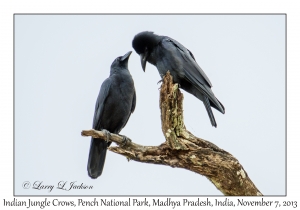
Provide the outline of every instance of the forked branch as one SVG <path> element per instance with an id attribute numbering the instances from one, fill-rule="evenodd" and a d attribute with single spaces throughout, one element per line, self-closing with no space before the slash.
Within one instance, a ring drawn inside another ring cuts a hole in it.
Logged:
<path id="1" fill-rule="evenodd" d="M 173 84 L 172 76 L 168 72 L 165 76 L 160 91 L 160 102 L 162 129 L 166 141 L 158 146 L 143 146 L 130 141 L 123 145 L 123 137 L 115 134 L 111 134 L 110 141 L 114 142 L 119 146 L 113 147 L 109 147 L 110 151 L 123 155 L 129 159 L 141 162 L 158 164 L 187 169 L 207 177 L 224 195 L 247 196 L 255 196 L 262 195 L 251 180 L 242 166 L 236 158 L 229 153 L 210 142 L 195 136 L 185 128 L 183 117 L 183 95 L 180 91 L 177 84 Z M 81 132 L 83 136 L 91 136 L 105 140 L 106 136 L 103 131 L 90 130 L 85 130 Z"/>

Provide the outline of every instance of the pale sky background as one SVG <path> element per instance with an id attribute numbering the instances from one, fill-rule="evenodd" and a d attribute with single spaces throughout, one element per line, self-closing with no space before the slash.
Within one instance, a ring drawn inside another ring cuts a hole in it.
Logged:
<path id="1" fill-rule="evenodd" d="M 184 114 L 186 127 L 195 135 L 210 141 L 235 156 L 240 162 L 258 189 L 265 195 L 286 195 L 285 82 L 285 15 L 15 15 L 15 195 L 222 195 L 208 179 L 193 172 L 187 170 L 165 166 L 141 163 L 133 161 L 128 162 L 126 158 L 108 151 L 102 176 L 95 180 L 89 178 L 86 168 L 91 138 L 80 136 L 81 130 L 91 129 L 95 103 L 101 84 L 109 76 L 110 66 L 114 59 L 132 50 L 133 52 L 129 60 L 129 69 L 135 83 L 137 98 L 136 109 L 121 133 L 131 138 L 134 142 L 144 145 L 158 145 L 164 142 L 160 121 L 159 92 L 157 83 L 160 79 L 157 68 L 148 63 L 144 74 L 137 55 L 131 45 L 134 35 L 142 31 L 148 30 L 160 35 L 167 35 L 178 41 L 190 50 L 213 84 L 213 92 L 226 108 L 225 116 L 213 108 L 218 128 L 212 127 L 202 102 L 184 91 Z M 43 181 L 43 185 L 56 185 L 61 181 L 81 183 L 94 186 L 92 190 L 77 190 L 65 191 L 54 189 L 50 192 L 46 190 L 23 189 L 21 184 L 25 182 Z"/>

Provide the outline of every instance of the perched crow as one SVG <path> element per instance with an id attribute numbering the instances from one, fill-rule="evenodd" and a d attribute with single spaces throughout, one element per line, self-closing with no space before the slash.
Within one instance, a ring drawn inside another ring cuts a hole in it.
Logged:
<path id="1" fill-rule="evenodd" d="M 132 42 L 132 45 L 136 52 L 140 55 L 142 68 L 145 72 L 146 62 L 148 62 L 156 66 L 162 79 L 168 70 L 171 74 L 175 83 L 178 83 L 181 88 L 195 96 L 203 102 L 209 116 L 212 126 L 217 127 L 217 125 L 211 107 L 212 107 L 224 114 L 225 113 L 225 109 L 221 102 L 216 98 L 211 89 L 212 85 L 210 81 L 204 72 L 197 63 L 192 53 L 180 43 L 170 37 L 157 35 L 152 32 L 145 31 L 140 33 L 135 36 Z"/>
<path id="2" fill-rule="evenodd" d="M 128 69 L 128 61 L 131 51 L 122 56 L 116 58 L 111 65 L 110 76 L 102 83 L 95 107 L 93 123 L 93 129 L 98 130 L 102 130 L 106 132 L 107 136 L 106 142 L 100 139 L 92 138 L 91 141 L 89 156 L 87 168 L 88 174 L 91 178 L 96 178 L 101 175 L 104 166 L 107 148 L 112 143 L 108 141 L 109 132 L 118 134 L 126 124 L 131 114 L 134 111 L 136 103 L 136 97 L 133 79 Z"/>

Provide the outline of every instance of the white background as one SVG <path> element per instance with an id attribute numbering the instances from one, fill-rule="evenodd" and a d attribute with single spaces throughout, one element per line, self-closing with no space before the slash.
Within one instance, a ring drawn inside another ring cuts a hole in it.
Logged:
<path id="1" fill-rule="evenodd" d="M 160 166 L 128 162 L 123 158 L 109 152 L 104 170 L 103 176 L 96 180 L 89 180 L 86 174 L 86 164 L 89 145 L 89 140 L 80 136 L 80 130 L 90 128 L 94 105 L 101 83 L 108 75 L 110 65 L 114 58 L 130 50 L 132 37 L 141 30 L 152 30 L 159 34 L 167 35 L 177 40 L 190 49 L 214 85 L 213 91 L 226 108 L 226 115 L 214 111 L 218 125 L 217 129 L 211 127 L 202 103 L 185 93 L 185 122 L 188 129 L 198 136 L 209 140 L 231 153 L 238 158 L 250 177 L 263 194 L 285 194 L 284 151 L 284 109 L 279 108 L 284 105 L 284 65 L 272 67 L 285 55 L 271 56 L 277 49 L 269 49 L 280 44 L 271 36 L 259 43 L 247 41 L 246 35 L 253 34 L 252 38 L 263 38 L 261 31 L 269 31 L 281 26 L 274 24 L 274 28 L 264 27 L 262 19 L 254 26 L 260 31 L 250 31 L 248 27 L 252 21 L 247 21 L 248 26 L 240 22 L 240 33 L 233 37 L 228 33 L 239 29 L 233 26 L 228 28 L 226 18 L 214 21 L 223 23 L 223 28 L 211 28 L 211 21 L 207 25 L 200 23 L 191 27 L 199 33 L 199 37 L 180 28 L 169 29 L 161 19 L 159 28 L 147 26 L 151 22 L 141 21 L 138 25 L 122 22 L 126 19 L 117 20 L 121 27 L 113 26 L 115 30 L 123 29 L 121 34 L 103 30 L 97 36 L 87 34 L 84 42 L 78 34 L 85 35 L 87 25 L 77 21 L 71 34 L 65 34 L 65 39 L 57 46 L 45 41 L 43 50 L 48 47 L 57 53 L 47 55 L 56 55 L 56 61 L 46 56 L 49 50 L 37 52 L 40 46 L 38 36 L 26 52 L 32 58 L 22 62 L 30 66 L 34 60 L 34 68 L 29 69 L 27 81 L 23 87 L 28 88 L 25 107 L 29 111 L 23 113 L 25 123 L 20 123 L 20 132 L 17 128 L 18 110 L 18 100 L 22 101 L 22 97 L 18 98 L 18 82 L 16 62 L 16 160 L 16 192 L 32 194 L 46 193 L 32 190 L 22 191 L 21 186 L 22 181 L 42 180 L 47 184 L 53 184 L 61 180 L 82 182 L 93 185 L 98 194 L 144 194 L 218 195 L 219 193 L 208 180 L 188 171 Z M 135 80 L 138 100 L 137 108 L 122 133 L 129 136 L 138 143 L 149 145 L 156 145 L 162 142 L 159 119 L 157 82 L 159 78 L 156 69 L 148 63 L 146 73 L 142 72 L 137 55 L 133 53 L 129 62 L 129 68 Z M 12 14 L 16 12 L 33 12 L 28 5 L 20 5 L 16 7 L 7 6 L 2 14 L 5 29 L 1 36 L 6 37 L 1 52 L 1 61 L 4 65 L 1 72 L 1 96 L 3 100 L 1 107 L 1 128 L 5 145 L 1 146 L 2 162 L 5 197 L 11 197 L 13 180 L 13 102 L 12 87 L 13 81 Z M 288 103 L 288 114 L 291 109 L 293 115 L 288 115 L 288 183 L 293 184 L 288 186 L 288 195 L 292 194 L 297 184 L 293 179 L 293 174 L 297 173 L 296 155 L 296 127 L 297 111 L 291 107 L 297 107 L 296 95 L 297 87 L 293 85 L 297 78 L 294 51 L 288 51 L 288 98 L 292 103 Z M 288 17 L 288 50 L 297 47 L 297 29 L 292 27 L 299 20 L 290 9 Z M 236 12 L 275 12 L 286 12 L 281 5 L 272 5 L 273 9 L 258 11 L 256 6 L 242 5 Z M 87 12 L 86 7 L 67 10 L 67 5 L 60 5 L 62 9 L 55 12 Z M 41 5 L 35 12 L 54 12 L 54 6 Z M 61 20 L 59 33 L 63 34 L 72 24 L 64 24 Z M 107 46 L 118 45 L 118 49 L 101 47 L 100 39 L 103 35 L 109 38 L 101 38 Z M 251 109 L 243 109 L 238 99 L 244 105 L 250 103 L 257 104 Z M 217 12 L 208 4 L 203 10 L 194 12 Z M 273 86 L 273 80 L 265 80 L 271 76 L 278 79 L 279 84 Z M 258 101 L 267 102 L 270 97 L 274 102 L 271 107 Z M 220 4 L 221 8 L 218 12 L 233 12 Z M 144 137 L 151 124 L 151 138 Z M 179 7 L 171 12 L 182 12 L 183 8 Z M 18 141 L 22 137 L 26 143 L 18 145 Z M 252 87 L 259 94 L 250 95 Z M 48 104 L 52 105 L 50 114 L 44 111 L 49 109 Z M 273 117 L 266 119 L 260 115 L 266 114 Z M 149 119 L 149 124 L 141 123 L 141 120 Z M 145 113 L 145 106 L 154 110 Z M 184 21 L 180 27 L 190 27 Z M 89 12 L 101 12 L 100 9 L 93 9 Z M 58 37 L 53 31 L 52 41 Z M 246 94 L 237 96 L 234 91 Z M 53 98 L 45 97 L 44 91 Z M 133 28 L 130 33 L 126 25 Z M 42 59 L 48 59 L 48 63 L 43 63 Z M 217 29 L 219 34 L 210 32 Z M 291 4 L 285 8 L 295 8 Z M 46 36 L 48 28 L 41 24 L 45 28 Z M 206 26 L 208 30 L 199 30 Z M 239 43 L 238 47 L 231 43 Z M 144 130 L 136 128 L 140 125 Z M 39 105 L 41 98 L 43 106 Z M 154 127 L 152 122 L 158 122 Z M 103 60 L 103 56 L 110 57 Z"/>
<path id="2" fill-rule="evenodd" d="M 241 163 L 259 189 L 266 195 L 285 195 L 285 46 L 285 15 L 277 15 L 129 15 L 15 15 L 15 155 L 16 194 L 48 194 L 46 190 L 27 190 L 22 187 L 23 181 L 43 181 L 43 185 L 56 185 L 60 180 L 95 186 L 92 190 L 64 192 L 60 190 L 51 191 L 52 194 L 155 195 L 219 195 L 220 193 L 206 178 L 182 169 L 174 169 L 169 167 L 129 162 L 124 157 L 108 152 L 103 176 L 94 181 L 87 176 L 86 165 L 90 145 L 89 140 L 79 135 L 81 130 L 91 128 L 95 102 L 102 82 L 108 77 L 112 60 L 132 49 L 131 42 L 136 33 L 148 29 L 175 38 L 189 48 L 212 82 L 215 95 L 225 105 L 226 114 L 222 115 L 218 111 L 214 111 L 219 128 L 212 127 L 203 104 L 190 94 L 184 92 L 185 125 L 197 136 L 211 141 L 234 155 Z M 125 128 L 121 132 L 142 145 L 159 145 L 164 139 L 161 130 L 159 105 L 159 92 L 157 82 L 160 78 L 155 67 L 148 63 L 144 74 L 139 61 L 139 56 L 134 52 L 129 61 L 129 69 L 135 82 L 137 98 L 136 109 Z M 38 167 L 28 167 L 24 162 Z M 269 173 L 260 173 L 263 169 Z"/>

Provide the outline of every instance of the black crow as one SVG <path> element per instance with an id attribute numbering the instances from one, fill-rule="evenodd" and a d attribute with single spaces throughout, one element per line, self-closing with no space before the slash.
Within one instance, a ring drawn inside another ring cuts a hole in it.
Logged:
<path id="1" fill-rule="evenodd" d="M 209 116 L 212 126 L 217 127 L 217 125 L 211 107 L 212 107 L 224 114 L 225 113 L 225 109 L 221 102 L 216 98 L 211 89 L 212 85 L 210 81 L 204 72 L 197 63 L 193 54 L 188 49 L 178 42 L 170 37 L 157 35 L 152 32 L 147 31 L 139 33 L 135 36 L 132 42 L 132 45 L 135 50 L 140 56 L 142 68 L 145 72 L 146 62 L 148 62 L 156 66 L 162 78 L 169 70 L 173 78 L 174 82 L 179 84 L 180 88 L 194 95 L 203 102 Z"/>
<path id="2" fill-rule="evenodd" d="M 126 124 L 131 114 L 134 111 L 136 103 L 136 96 L 134 82 L 128 68 L 128 63 L 129 57 L 132 52 L 131 51 L 122 56 L 116 58 L 111 65 L 110 76 L 102 83 L 95 107 L 93 122 L 93 129 L 98 130 L 102 130 L 106 132 L 107 137 L 106 142 L 100 139 L 92 138 L 91 141 L 89 156 L 87 168 L 88 174 L 91 178 L 96 178 L 101 175 L 104 166 L 107 148 L 112 143 L 108 141 L 109 132 L 118 134 Z"/>

